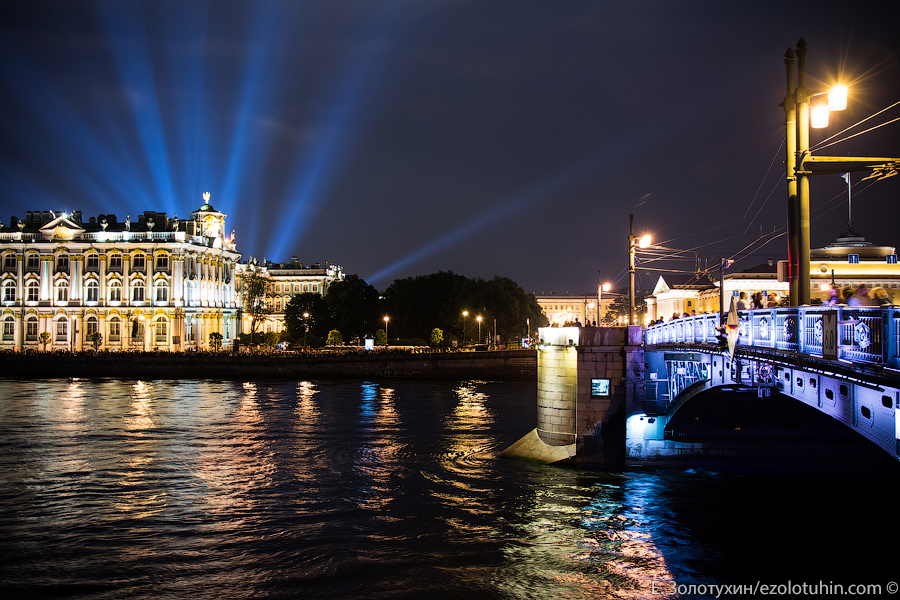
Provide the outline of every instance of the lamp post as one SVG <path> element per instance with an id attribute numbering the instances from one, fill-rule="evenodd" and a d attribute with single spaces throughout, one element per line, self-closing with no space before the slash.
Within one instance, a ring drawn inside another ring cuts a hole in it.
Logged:
<path id="1" fill-rule="evenodd" d="M 77 334 L 78 330 L 77 323 L 78 316 L 73 314 L 72 319 L 73 326 L 72 337 L 72 351 L 74 354 Z"/>
<path id="2" fill-rule="evenodd" d="M 463 320 L 463 346 L 465 346 L 466 340 L 466 318 L 468 315 L 468 311 L 464 311 L 462 312 Z"/>
<path id="3" fill-rule="evenodd" d="M 480 344 L 481 342 L 481 324 L 483 319 L 481 315 L 477 315 L 476 319 L 478 323 L 478 339 L 476 343 Z"/>
<path id="4" fill-rule="evenodd" d="M 307 345 L 308 327 L 308 319 L 309 315 L 308 311 L 303 313 L 305 329 L 304 338 L 304 349 Z"/>
<path id="5" fill-rule="evenodd" d="M 633 214 L 630 214 L 629 245 L 629 316 L 628 325 L 635 324 L 635 261 L 636 245 L 645 248 L 650 245 L 650 235 L 645 235 L 638 241 L 635 237 L 633 231 Z"/>
<path id="6" fill-rule="evenodd" d="M 786 179 L 788 183 L 788 230 L 789 240 L 788 255 L 790 291 L 791 306 L 810 305 L 810 246 L 809 177 L 812 173 L 806 164 L 811 158 L 809 142 L 810 114 L 810 98 L 826 94 L 826 92 L 811 95 L 806 83 L 806 62 L 807 46 L 802 37 L 797 44 L 796 58 L 797 70 L 797 86 L 794 88 L 794 76 L 795 52 L 789 48 L 785 55 L 787 93 L 782 104 L 785 112 L 786 142 Z M 829 92 L 827 110 L 823 104 L 815 108 L 813 127 L 818 128 L 827 126 L 827 111 L 845 110 L 846 106 L 847 88 L 839 84 Z"/>
<path id="7" fill-rule="evenodd" d="M 389 318 L 388 316 L 384 316 L 383 321 L 384 319 L 385 327 L 385 345 L 387 346 L 389 345 L 388 336 L 388 326 Z"/>

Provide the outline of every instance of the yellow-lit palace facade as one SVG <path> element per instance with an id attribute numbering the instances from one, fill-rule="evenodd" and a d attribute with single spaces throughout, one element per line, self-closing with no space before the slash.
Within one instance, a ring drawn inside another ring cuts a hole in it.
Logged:
<path id="1" fill-rule="evenodd" d="M 205 193 L 205 203 L 187 219 L 169 218 L 165 213 L 146 211 L 135 220 L 118 221 L 115 215 L 102 215 L 83 221 L 80 212 L 68 213 L 48 211 L 27 212 L 25 218 L 0 227 L 0 322 L 3 326 L 0 350 L 81 350 L 93 347 L 113 351 L 179 351 L 210 348 L 211 334 L 220 334 L 223 347 L 228 347 L 239 331 L 235 276 L 240 255 L 235 249 L 234 233 L 225 236 L 225 214 L 215 211 Z"/>

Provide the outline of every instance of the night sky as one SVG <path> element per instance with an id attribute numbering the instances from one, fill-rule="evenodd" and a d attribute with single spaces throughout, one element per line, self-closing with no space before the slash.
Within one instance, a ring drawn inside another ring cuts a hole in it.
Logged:
<path id="1" fill-rule="evenodd" d="M 738 258 L 737 269 L 787 257 L 782 98 L 786 90 L 784 53 L 806 38 L 810 87 L 825 87 L 840 78 L 851 87 L 849 110 L 832 114 L 832 127 L 811 133 L 814 143 L 900 101 L 900 42 L 894 2 L 675 2 L 402 0 L 398 1 L 157 1 L 3 0 L 0 20 L 0 219 L 6 225 L 29 210 L 81 210 L 85 217 L 112 212 L 121 220 L 150 209 L 186 218 L 209 190 L 213 207 L 227 214 L 240 252 L 262 259 L 336 263 L 382 290 L 397 278 L 450 270 L 468 277 L 509 276 L 529 292 L 583 293 L 595 290 L 598 278 L 625 286 L 629 212 L 635 215 L 635 230 L 670 248 L 689 249 L 696 258 L 664 265 L 687 270 L 716 264 L 721 256 Z M 900 246 L 900 176 L 874 184 L 854 173 L 852 214 L 855 228 L 875 244 Z M 845 230 L 848 217 L 846 186 L 838 175 L 812 178 L 812 247 L 823 246 Z M 820 155 L 900 156 L 900 121 L 820 151 Z M 839 137 L 900 117 L 898 106 Z M 651 288 L 659 273 L 644 273 L 639 284 Z"/>

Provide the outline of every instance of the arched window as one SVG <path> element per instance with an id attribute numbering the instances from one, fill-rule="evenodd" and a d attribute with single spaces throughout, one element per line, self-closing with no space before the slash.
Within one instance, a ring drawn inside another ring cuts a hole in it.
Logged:
<path id="1" fill-rule="evenodd" d="M 56 298 L 58 302 L 68 302 L 68 281 L 61 279 L 57 281 L 56 288 Z"/>
<path id="2" fill-rule="evenodd" d="M 39 301 L 39 284 L 37 280 L 32 279 L 28 282 L 27 287 L 27 301 L 35 303 Z"/>
<path id="3" fill-rule="evenodd" d="M 108 286 L 109 294 L 109 301 L 111 302 L 120 303 L 122 299 L 122 283 L 118 280 L 111 280 Z"/>
<path id="4" fill-rule="evenodd" d="M 3 301 L 9 303 L 15 302 L 16 298 L 16 282 L 13 280 L 7 280 L 3 285 Z"/>
<path id="5" fill-rule="evenodd" d="M 98 281 L 94 280 L 89 280 L 86 285 L 86 294 L 85 298 L 87 302 L 96 303 L 99 301 L 99 289 L 100 289 Z"/>
<path id="6" fill-rule="evenodd" d="M 156 280 L 155 289 L 155 298 L 157 303 L 164 303 L 168 302 L 168 295 L 169 289 L 167 280 L 162 279 Z"/>
<path id="7" fill-rule="evenodd" d="M 67 341 L 68 321 L 65 317 L 60 317 L 56 322 L 56 335 L 55 337 L 56 341 Z"/>
<path id="8" fill-rule="evenodd" d="M 36 316 L 32 316 L 27 319 L 26 324 L 26 341 L 36 341 L 38 337 L 38 320 Z"/>
<path id="9" fill-rule="evenodd" d="M 132 282 L 132 301 L 136 303 L 139 302 L 144 302 L 145 298 L 145 288 L 144 283 L 141 279 L 137 279 Z"/>
<path id="10" fill-rule="evenodd" d="M 88 316 L 86 323 L 86 335 L 90 335 L 98 331 L 98 319 L 94 316 Z"/>
<path id="11" fill-rule="evenodd" d="M 168 323 L 164 317 L 159 317 L 155 322 L 155 340 L 157 344 L 163 344 L 167 343 L 167 327 Z"/>
<path id="12" fill-rule="evenodd" d="M 15 319 L 11 316 L 6 316 L 3 323 L 3 328 L 2 339 L 5 341 L 9 341 L 13 340 L 14 335 L 15 331 Z"/>
<path id="13" fill-rule="evenodd" d="M 108 337 L 109 341 L 119 341 L 121 336 L 121 318 L 115 316 L 110 319 L 109 324 L 109 335 Z"/>

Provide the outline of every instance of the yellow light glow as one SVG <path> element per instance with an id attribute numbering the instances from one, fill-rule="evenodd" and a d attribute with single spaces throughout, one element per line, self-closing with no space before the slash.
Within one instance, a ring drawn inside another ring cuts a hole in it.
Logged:
<path id="1" fill-rule="evenodd" d="M 848 87 L 840 84 L 833 87 L 828 94 L 828 110 L 835 111 L 845 110 L 847 106 Z"/>
<path id="2" fill-rule="evenodd" d="M 611 284 L 607 283 L 602 286 L 602 290 L 605 292 L 606 292 L 610 291 L 611 287 Z"/>
<path id="3" fill-rule="evenodd" d="M 829 108 L 827 104 L 823 103 L 818 103 L 810 107 L 810 126 L 815 129 L 819 129 L 827 127 L 829 123 Z"/>
<path id="4" fill-rule="evenodd" d="M 649 234 L 647 234 L 640 238 L 639 243 L 640 248 L 645 248 L 649 246 L 651 241 L 651 238 Z"/>
<path id="5" fill-rule="evenodd" d="M 821 284 L 820 285 L 820 291 L 827 292 L 825 291 L 829 291 L 830 287 L 831 286 L 827 283 L 823 283 Z"/>

